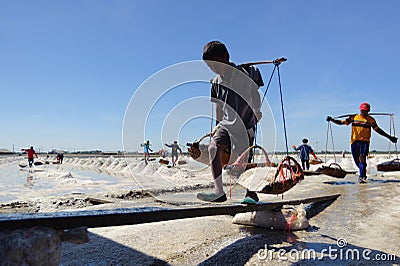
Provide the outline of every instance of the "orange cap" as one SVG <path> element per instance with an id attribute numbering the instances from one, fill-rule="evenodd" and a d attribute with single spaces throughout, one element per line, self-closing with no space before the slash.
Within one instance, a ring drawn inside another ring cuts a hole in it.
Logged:
<path id="1" fill-rule="evenodd" d="M 370 111 L 370 104 L 366 102 L 364 102 L 360 104 L 360 110 L 363 111 Z"/>

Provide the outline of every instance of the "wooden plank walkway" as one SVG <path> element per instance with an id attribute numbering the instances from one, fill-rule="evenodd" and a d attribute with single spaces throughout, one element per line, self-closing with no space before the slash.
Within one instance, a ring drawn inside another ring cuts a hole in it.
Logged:
<path id="1" fill-rule="evenodd" d="M 90 228 L 138 224 L 163 221 L 206 216 L 221 215 L 234 215 L 239 213 L 281 208 L 284 205 L 295 205 L 336 200 L 341 194 L 336 194 L 332 195 L 294 200 L 286 200 L 278 202 L 264 202 L 253 205 L 231 204 L 209 204 L 200 207 L 170 208 L 159 208 L 155 207 L 145 208 L 130 208 L 106 210 L 83 211 L 69 212 L 43 213 L 20 213 L 0 215 L 0 230 L 7 229 L 13 229 L 28 228 L 38 226 L 50 227 L 58 230 L 75 228 L 85 226 Z"/>

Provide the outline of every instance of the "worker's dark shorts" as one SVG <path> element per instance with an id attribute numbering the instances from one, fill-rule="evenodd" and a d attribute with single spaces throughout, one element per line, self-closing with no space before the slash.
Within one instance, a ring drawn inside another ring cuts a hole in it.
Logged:
<path id="1" fill-rule="evenodd" d="M 230 149 L 231 145 L 231 143 L 229 133 L 226 129 L 222 127 L 218 127 L 218 128 L 214 134 L 213 137 L 214 142 L 219 146 Z"/>
<path id="2" fill-rule="evenodd" d="M 227 129 L 223 127 L 218 127 L 218 128 L 214 134 L 213 137 L 214 142 L 220 147 L 230 152 L 231 150 L 238 155 L 242 154 L 249 146 L 253 144 L 254 140 L 254 138 L 247 135 L 246 134 L 247 139 L 234 142 L 234 138 L 231 139 L 231 137 Z M 252 154 L 251 151 L 250 154 Z"/>
<path id="3" fill-rule="evenodd" d="M 351 149 L 352 155 L 355 161 L 358 161 L 360 155 L 364 155 L 367 156 L 369 152 L 369 142 L 363 141 L 356 141 L 351 144 Z"/>

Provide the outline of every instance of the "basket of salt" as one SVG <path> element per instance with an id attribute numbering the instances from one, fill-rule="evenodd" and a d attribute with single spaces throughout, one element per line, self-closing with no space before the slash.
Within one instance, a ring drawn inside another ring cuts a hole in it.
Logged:
<path id="1" fill-rule="evenodd" d="M 386 162 L 384 162 L 380 164 L 377 165 L 377 170 L 380 171 L 400 171 L 400 159 L 396 158 L 396 159 Z"/>
<path id="2" fill-rule="evenodd" d="M 247 170 L 239 177 L 238 183 L 244 187 L 250 190 L 258 193 L 273 194 L 281 194 L 289 190 L 302 180 L 304 179 L 304 173 L 301 167 L 297 161 L 292 157 L 286 156 L 281 162 L 277 164 L 277 167 L 269 166 L 261 167 L 257 166 L 253 168 Z M 270 163 L 271 166 L 276 164 Z"/>
<path id="3" fill-rule="evenodd" d="M 177 161 L 178 165 L 182 165 L 187 164 L 187 161 L 185 160 L 179 160 Z"/>
<path id="4" fill-rule="evenodd" d="M 209 142 L 208 144 L 200 143 L 208 137 L 211 137 L 212 135 L 213 134 L 209 133 L 200 138 L 199 140 L 192 143 L 187 143 L 189 155 L 195 160 L 201 163 L 208 165 L 210 164 L 209 151 L 208 153 Z M 227 150 L 223 150 L 222 155 L 222 165 L 227 165 L 229 162 L 231 153 Z"/>

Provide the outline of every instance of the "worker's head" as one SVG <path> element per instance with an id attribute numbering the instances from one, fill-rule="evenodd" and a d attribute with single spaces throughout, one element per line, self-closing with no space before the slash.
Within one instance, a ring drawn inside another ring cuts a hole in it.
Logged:
<path id="1" fill-rule="evenodd" d="M 31 146 L 30 149 L 33 150 L 33 146 Z"/>
<path id="2" fill-rule="evenodd" d="M 177 144 L 177 141 L 174 141 L 174 144 Z"/>
<path id="3" fill-rule="evenodd" d="M 229 53 L 226 47 L 222 42 L 218 41 L 211 41 L 204 46 L 203 51 L 202 59 L 205 60 L 213 61 L 217 61 L 226 63 L 229 62 Z"/>
<path id="4" fill-rule="evenodd" d="M 302 143 L 308 143 L 308 139 L 307 138 L 303 138 L 302 141 Z"/>
<path id="5" fill-rule="evenodd" d="M 145 142 L 148 144 L 151 142 L 148 140 Z"/>
<path id="6" fill-rule="evenodd" d="M 228 67 L 229 66 L 225 65 L 229 63 L 229 57 L 230 59 L 229 53 L 226 47 L 222 42 L 216 41 L 212 41 L 204 45 L 202 58 L 213 72 L 217 74 L 222 75 L 224 74 Z"/>
<path id="7" fill-rule="evenodd" d="M 370 104 L 366 102 L 362 102 L 364 103 L 361 103 L 359 109 L 361 110 L 359 111 L 364 111 L 369 112 L 370 110 Z"/>

